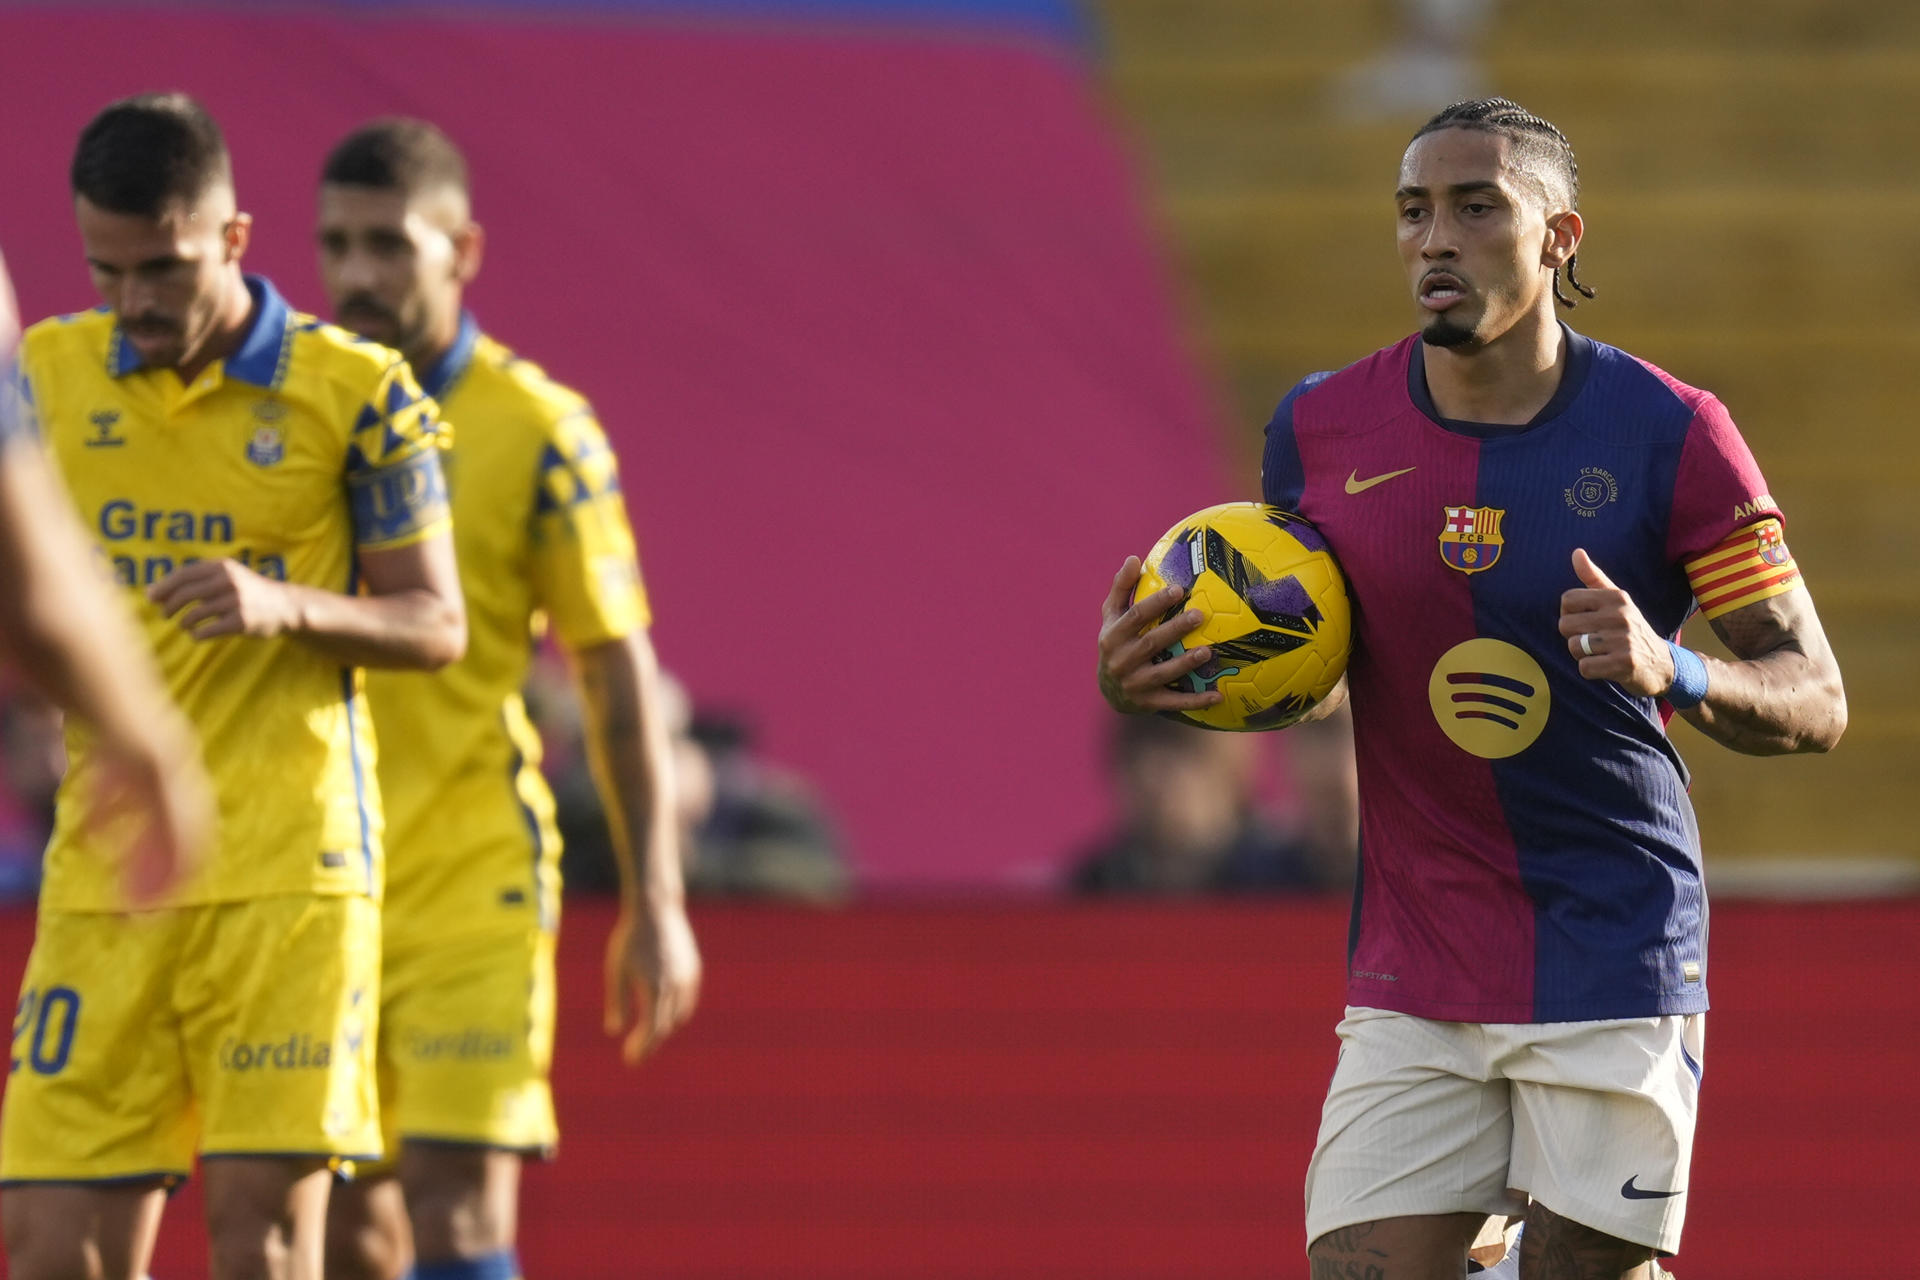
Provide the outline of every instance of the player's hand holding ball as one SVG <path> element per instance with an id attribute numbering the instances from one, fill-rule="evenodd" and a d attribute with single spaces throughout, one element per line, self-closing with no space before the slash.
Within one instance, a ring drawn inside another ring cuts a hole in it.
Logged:
<path id="1" fill-rule="evenodd" d="M 177 568 L 147 588 L 148 599 L 167 617 L 178 617 L 179 625 L 197 640 L 237 635 L 269 637 L 285 633 L 299 625 L 297 600 L 285 583 L 265 577 L 231 558 L 196 561 Z"/>
<path id="2" fill-rule="evenodd" d="M 1158 541 L 1143 562 L 1130 557 L 1117 575 L 1103 610 L 1099 672 L 1101 689 L 1110 704 L 1122 712 L 1158 711 L 1198 728 L 1257 732 L 1298 723 L 1330 697 L 1344 674 L 1351 643 L 1351 611 L 1342 574 L 1323 536 L 1304 518 L 1259 502 L 1215 504 L 1180 521 Z"/>
<path id="3" fill-rule="evenodd" d="M 1559 628 L 1583 678 L 1610 681 L 1631 693 L 1649 697 L 1661 697 L 1674 684 L 1675 666 L 1667 641 L 1656 633 L 1627 593 L 1613 583 L 1582 549 L 1573 551 L 1572 565 L 1583 586 L 1562 593 Z"/>
<path id="4" fill-rule="evenodd" d="M 1127 714 L 1173 710 L 1194 710 L 1215 705 L 1223 699 L 1219 691 L 1181 692 L 1167 686 L 1205 664 L 1213 654 L 1202 645 L 1179 653 L 1165 661 L 1154 661 L 1202 623 L 1202 614 L 1191 609 L 1161 622 L 1188 594 L 1182 587 L 1169 585 L 1134 602 L 1133 597 L 1141 576 L 1142 561 L 1129 555 L 1117 573 L 1104 604 L 1098 643 L 1098 682 L 1104 698 L 1117 711 Z"/>

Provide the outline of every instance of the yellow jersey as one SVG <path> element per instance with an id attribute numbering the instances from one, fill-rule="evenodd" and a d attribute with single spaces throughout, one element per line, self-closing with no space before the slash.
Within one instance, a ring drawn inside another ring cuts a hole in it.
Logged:
<path id="1" fill-rule="evenodd" d="M 458 430 L 446 463 L 469 636 L 465 658 L 436 673 L 370 672 L 369 695 L 381 753 L 378 775 L 388 817 L 389 864 L 384 926 L 392 945 L 412 946 L 456 936 L 553 926 L 558 917 L 559 847 L 551 794 L 539 770 L 541 747 L 521 698 L 536 636 L 548 623 L 563 646 L 576 650 L 620 639 L 649 624 L 650 612 L 611 448 L 587 401 L 479 330 L 467 314 L 453 347 L 419 378 Z"/>
<path id="2" fill-rule="evenodd" d="M 291 310 L 269 283 L 248 276 L 255 311 L 239 349 L 185 384 L 173 369 L 144 369 L 110 313 L 101 310 L 43 321 L 26 332 L 20 355 L 21 389 L 28 416 L 62 473 L 102 559 L 154 650 L 169 690 L 194 727 L 217 792 L 220 832 L 205 865 L 168 901 L 172 905 L 235 901 L 289 893 L 378 894 L 382 875 L 380 803 L 373 785 L 374 745 L 358 674 L 292 636 L 196 640 L 147 602 L 144 588 L 195 558 L 232 558 L 270 578 L 348 593 L 356 591 L 355 549 L 397 548 L 446 530 L 449 516 L 438 456 L 448 434 L 398 353 Z M 100 834 L 86 829 L 68 795 L 90 785 L 89 736 L 83 726 L 68 726 L 68 769 L 46 858 L 41 906 L 64 911 L 121 910 L 119 876 Z"/>

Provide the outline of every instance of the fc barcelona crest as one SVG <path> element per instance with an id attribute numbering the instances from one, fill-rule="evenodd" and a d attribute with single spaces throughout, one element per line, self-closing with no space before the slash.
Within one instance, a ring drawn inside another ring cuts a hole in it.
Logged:
<path id="1" fill-rule="evenodd" d="M 1445 510 L 1445 521 L 1439 537 L 1439 549 L 1445 563 L 1463 573 L 1472 574 L 1491 568 L 1500 558 L 1504 542 L 1499 526 L 1505 509 L 1447 506 Z"/>
<path id="2" fill-rule="evenodd" d="M 1757 550 L 1761 559 L 1771 566 L 1785 566 L 1792 558 L 1784 541 L 1782 528 L 1778 520 L 1767 520 L 1758 527 L 1757 540 Z"/>

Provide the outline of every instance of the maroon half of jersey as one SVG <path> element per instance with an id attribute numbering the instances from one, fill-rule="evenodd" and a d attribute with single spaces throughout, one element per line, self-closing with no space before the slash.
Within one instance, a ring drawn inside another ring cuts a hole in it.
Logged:
<path id="1" fill-rule="evenodd" d="M 1264 500 L 1315 522 L 1341 561 L 1355 608 L 1355 644 L 1349 672 L 1360 780 L 1362 854 L 1349 938 L 1349 1002 L 1437 1019 L 1494 1022 L 1595 1020 L 1697 1012 L 1706 1009 L 1706 917 L 1699 844 L 1683 762 L 1666 735 L 1666 704 L 1581 675 L 1557 627 L 1562 593 L 1579 586 L 1571 554 L 1582 547 L 1662 635 L 1676 635 L 1694 605 L 1684 565 L 1745 525 L 1777 513 L 1752 456 L 1718 400 L 1621 351 L 1566 330 L 1567 360 L 1558 393 L 1524 428 L 1443 420 L 1428 395 L 1422 343 L 1412 337 L 1339 372 L 1308 377 L 1284 398 L 1266 432 Z"/>

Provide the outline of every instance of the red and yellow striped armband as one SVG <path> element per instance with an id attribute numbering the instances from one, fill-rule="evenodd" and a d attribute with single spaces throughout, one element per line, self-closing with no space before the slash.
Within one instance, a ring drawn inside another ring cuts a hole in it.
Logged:
<path id="1" fill-rule="evenodd" d="M 1701 612 L 1709 619 L 1788 591 L 1799 581 L 1800 573 L 1785 542 L 1780 520 L 1769 518 L 1735 531 L 1711 550 L 1685 563 L 1686 574 Z"/>

